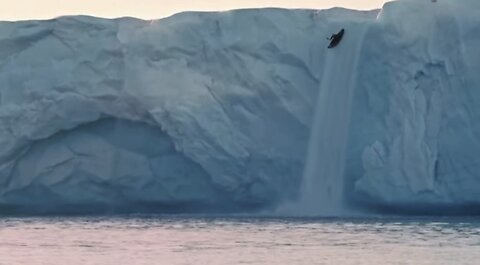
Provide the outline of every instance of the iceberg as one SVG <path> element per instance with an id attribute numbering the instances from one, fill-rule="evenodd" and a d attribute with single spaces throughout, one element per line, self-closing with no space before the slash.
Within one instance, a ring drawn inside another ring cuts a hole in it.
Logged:
<path id="1" fill-rule="evenodd" d="M 480 165 L 477 161 L 480 148 L 479 106 L 480 34 L 480 1 L 438 1 L 400 0 L 385 4 L 381 10 L 357 11 L 338 8 L 322 10 L 249 9 L 224 12 L 185 12 L 164 19 L 148 21 L 133 18 L 105 19 L 83 16 L 73 16 L 41 21 L 0 22 L 0 155 L 0 214 L 173 212 L 177 213 L 242 212 L 271 211 L 288 203 L 291 215 L 335 215 L 350 212 L 469 214 L 480 213 Z M 345 36 L 336 49 L 328 49 L 327 37 L 345 27 Z"/>

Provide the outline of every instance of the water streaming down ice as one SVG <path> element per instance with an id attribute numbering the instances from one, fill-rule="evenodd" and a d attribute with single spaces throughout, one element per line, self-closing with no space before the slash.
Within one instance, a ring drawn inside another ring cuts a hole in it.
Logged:
<path id="1" fill-rule="evenodd" d="M 369 22 L 357 22 L 353 23 L 334 25 L 332 27 L 345 28 L 345 35 L 341 43 L 335 48 L 328 51 L 325 61 L 326 65 L 323 72 L 309 141 L 307 159 L 303 177 L 304 183 L 299 207 L 304 215 L 338 215 L 343 213 L 344 185 L 344 178 L 346 158 L 346 150 L 348 142 L 348 135 L 352 105 L 353 92 L 357 75 L 358 55 L 364 40 L 364 36 Z"/>

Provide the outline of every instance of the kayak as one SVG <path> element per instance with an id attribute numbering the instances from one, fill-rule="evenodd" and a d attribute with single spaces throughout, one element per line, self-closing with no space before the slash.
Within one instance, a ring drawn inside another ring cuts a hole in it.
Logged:
<path id="1" fill-rule="evenodd" d="M 339 44 L 343 37 L 345 31 L 343 28 L 341 31 L 336 34 L 333 35 L 330 43 L 328 47 L 329 49 L 332 48 L 336 47 Z"/>

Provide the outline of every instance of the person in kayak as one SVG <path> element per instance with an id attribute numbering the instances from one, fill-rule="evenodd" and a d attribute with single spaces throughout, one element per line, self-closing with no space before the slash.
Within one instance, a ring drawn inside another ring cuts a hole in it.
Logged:
<path id="1" fill-rule="evenodd" d="M 326 38 L 331 41 L 328 47 L 329 48 L 333 48 L 337 46 L 339 44 L 343 37 L 345 30 L 343 29 L 341 29 L 338 33 L 334 34 L 329 38 Z"/>

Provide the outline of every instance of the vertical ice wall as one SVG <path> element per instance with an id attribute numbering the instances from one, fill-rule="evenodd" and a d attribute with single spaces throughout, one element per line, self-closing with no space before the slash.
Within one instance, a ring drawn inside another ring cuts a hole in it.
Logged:
<path id="1" fill-rule="evenodd" d="M 356 181 L 352 190 L 357 196 L 353 200 L 356 205 L 367 204 L 369 209 L 395 211 L 401 210 L 411 213 L 425 213 L 446 214 L 450 212 L 473 214 L 478 208 L 478 188 L 480 184 L 478 154 L 480 148 L 478 119 L 480 94 L 478 89 L 479 43 L 477 39 L 479 35 L 480 2 L 476 1 L 409 1 L 393 1 L 384 6 L 374 29 L 369 30 L 360 61 L 367 63 L 359 74 L 361 95 L 356 99 L 355 124 L 349 131 L 357 133 L 353 139 L 361 154 L 352 156 L 352 160 L 361 155 L 362 166 L 356 169 L 355 174 L 361 175 Z"/>
<path id="2" fill-rule="evenodd" d="M 332 29 L 340 30 L 345 27 L 345 34 L 340 44 L 326 53 L 325 64 L 316 105 L 315 113 L 308 146 L 307 159 L 303 177 L 304 183 L 303 190 L 300 201 L 300 207 L 303 215 L 337 215 L 343 212 L 344 175 L 346 158 L 346 152 L 353 94 L 357 73 L 357 60 L 363 41 L 368 22 L 357 22 L 355 23 L 333 25 Z"/>

